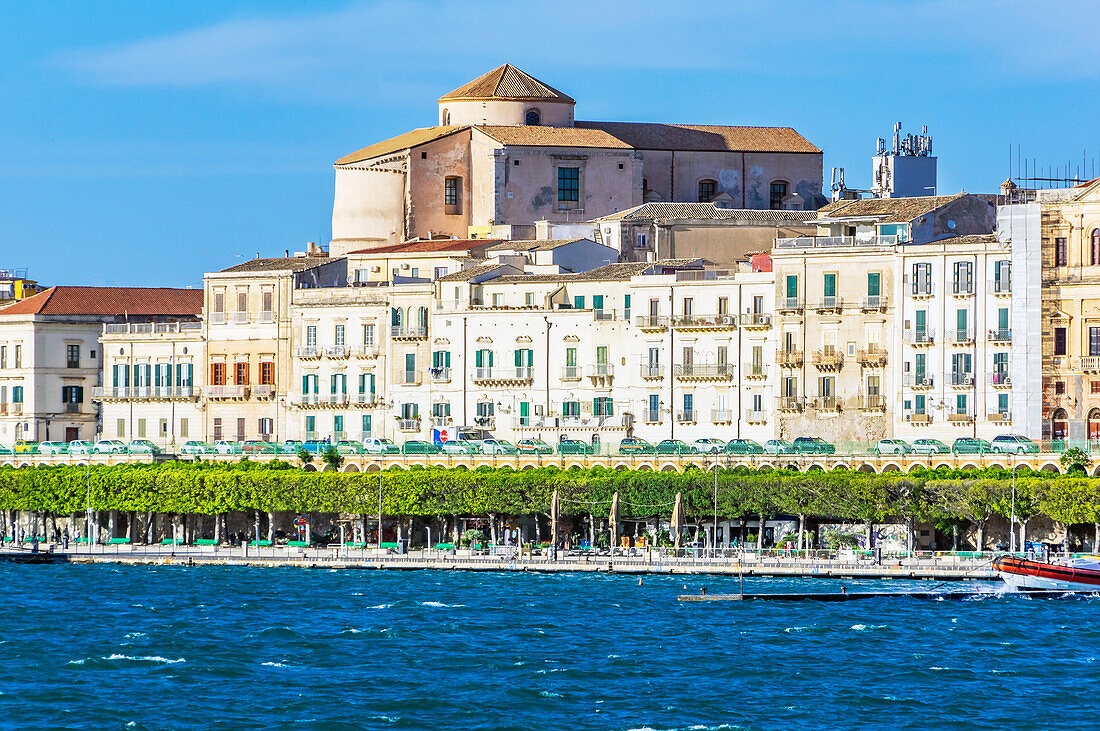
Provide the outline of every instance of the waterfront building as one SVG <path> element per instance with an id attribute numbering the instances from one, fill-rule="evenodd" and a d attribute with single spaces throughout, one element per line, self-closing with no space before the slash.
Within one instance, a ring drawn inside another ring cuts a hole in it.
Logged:
<path id="1" fill-rule="evenodd" d="M 54 441 L 93 440 L 101 430 L 92 390 L 102 385 L 104 356 L 99 340 L 104 325 L 139 325 L 152 328 L 171 327 L 175 323 L 196 321 L 202 310 L 202 294 L 199 290 L 146 288 L 72 287 L 53 287 L 0 310 L 0 443 L 9 445 L 17 441 Z"/>
<path id="2" fill-rule="evenodd" d="M 714 201 L 747 209 L 816 208 L 822 203 L 822 151 L 791 128 L 575 121 L 574 99 L 506 63 L 438 99 L 438 125 L 417 129 L 364 148 L 337 160 L 331 249 L 334 254 L 441 236 L 467 238 L 475 233 L 507 238 L 530 238 L 534 224 L 582 223 L 651 201 Z"/>
<path id="3" fill-rule="evenodd" d="M 36 281 L 28 278 L 28 270 L 24 268 L 7 268 L 0 270 L 0 307 L 25 299 L 38 293 L 41 289 Z"/>

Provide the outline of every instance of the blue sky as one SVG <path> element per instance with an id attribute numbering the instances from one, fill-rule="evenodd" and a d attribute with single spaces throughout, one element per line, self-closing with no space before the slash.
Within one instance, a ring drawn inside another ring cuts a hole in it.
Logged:
<path id="1" fill-rule="evenodd" d="M 295 2 L 240 0 L 200 3 L 86 0 L 0 2 L 0 267 L 26 266 L 44 284 L 198 285 L 203 272 L 329 238 L 334 159 L 366 144 L 435 121 L 437 97 L 507 60 L 577 99 L 577 118 L 727 124 L 791 125 L 825 151 L 826 184 L 831 166 L 845 166 L 850 186 L 867 186 L 875 137 L 888 135 L 895 120 L 914 132 L 927 123 L 940 159 L 939 192 L 994 191 L 1007 174 L 1010 144 L 1046 165 L 1080 164 L 1083 153 L 1100 158 L 1100 3 L 991 1 L 853 2 L 581 2 Z"/>

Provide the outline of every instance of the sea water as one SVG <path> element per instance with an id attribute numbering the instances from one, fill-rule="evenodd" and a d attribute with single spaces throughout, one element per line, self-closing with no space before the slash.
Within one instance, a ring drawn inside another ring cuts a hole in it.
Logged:
<path id="1" fill-rule="evenodd" d="M 0 622 L 0 728 L 431 729 L 652 729 L 909 727 L 1090 728 L 1099 724 L 1100 599 L 991 597 L 962 601 L 884 598 L 845 602 L 677 602 L 677 594 L 737 592 L 737 578 L 649 576 L 570 574 L 497 573 L 82 565 L 0 567 L 5 599 Z M 932 584 L 894 581 L 746 579 L 745 591 L 898 590 Z"/>

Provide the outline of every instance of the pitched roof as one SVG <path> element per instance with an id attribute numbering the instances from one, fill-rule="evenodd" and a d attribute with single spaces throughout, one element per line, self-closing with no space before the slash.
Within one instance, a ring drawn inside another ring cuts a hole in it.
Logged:
<path id="1" fill-rule="evenodd" d="M 468 281 L 484 274 L 489 274 L 498 269 L 508 269 L 516 272 L 516 267 L 508 264 L 497 262 L 493 262 L 463 269 L 440 277 L 438 281 L 443 282 Z"/>
<path id="2" fill-rule="evenodd" d="M 344 156 L 336 161 L 334 165 L 347 165 L 378 157 L 421 145 L 469 128 L 461 124 L 450 126 L 438 126 L 415 129 L 392 138 L 376 143 Z"/>
<path id="3" fill-rule="evenodd" d="M 276 258 L 256 258 L 219 271 L 222 273 L 234 273 L 276 271 L 290 271 L 295 272 L 307 270 L 324 264 L 339 260 L 339 258 L 321 257 L 280 257 Z"/>
<path id="4" fill-rule="evenodd" d="M 499 239 L 435 239 L 423 241 L 412 241 L 375 248 L 362 249 L 350 252 L 350 254 L 374 254 L 467 252 L 499 243 Z"/>
<path id="5" fill-rule="evenodd" d="M 201 314 L 203 303 L 203 290 L 198 289 L 55 286 L 0 310 L 0 315 L 23 315 L 28 314 L 63 315 L 197 316 Z"/>
<path id="6" fill-rule="evenodd" d="M 636 149 L 691 151 L 782 152 L 821 153 L 819 149 L 790 127 L 762 127 L 621 122 L 577 121 L 574 127 L 603 130 Z"/>
<path id="7" fill-rule="evenodd" d="M 572 98 L 511 65 L 506 63 L 486 73 L 441 97 L 440 102 L 451 100 L 490 100 L 499 99 L 522 100 L 545 100 L 572 103 L 576 103 Z"/>
<path id="8" fill-rule="evenodd" d="M 600 221 L 621 220 L 687 219 L 728 220 L 774 224 L 797 224 L 806 222 L 816 217 L 817 211 L 738 209 L 721 208 L 709 203 L 650 202 L 596 219 Z"/>
<path id="9" fill-rule="evenodd" d="M 819 218 L 876 218 L 878 223 L 904 223 L 924 215 L 966 195 L 966 192 L 950 196 L 930 196 L 899 198 L 873 198 L 847 201 L 843 200 L 830 203 L 817 211 Z"/>
<path id="10" fill-rule="evenodd" d="M 499 126 L 479 125 L 474 127 L 502 144 L 517 146 L 580 147 L 601 148 L 631 149 L 630 145 L 605 131 L 596 129 L 584 129 L 569 127 L 527 126 Z"/>
<path id="11" fill-rule="evenodd" d="M 581 241 L 592 241 L 586 237 L 579 237 L 570 239 L 536 240 L 516 240 L 508 241 L 492 246 L 487 250 L 491 252 L 512 250 L 519 251 L 542 251 L 554 249 Z"/>
<path id="12" fill-rule="evenodd" d="M 605 281 L 628 280 L 632 277 L 653 269 L 681 268 L 702 262 L 700 258 L 692 259 L 670 259 L 653 262 L 623 262 L 607 265 L 583 272 L 566 274 L 524 275 L 508 275 L 497 278 L 491 281 L 500 284 Z"/>

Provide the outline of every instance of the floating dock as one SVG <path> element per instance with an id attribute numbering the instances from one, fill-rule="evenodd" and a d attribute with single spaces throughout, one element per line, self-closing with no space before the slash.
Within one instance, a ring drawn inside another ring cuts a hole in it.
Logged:
<path id="1" fill-rule="evenodd" d="M 1004 591 L 970 590 L 933 591 L 927 590 L 899 591 L 827 592 L 805 593 L 794 592 L 786 593 L 704 594 L 679 595 L 678 600 L 682 602 L 773 601 L 794 601 L 840 602 L 879 598 L 909 598 L 935 601 L 946 600 L 962 601 L 982 597 L 1000 598 L 1018 596 L 1045 598 L 1059 598 L 1071 595 L 1100 595 L 1100 592 L 1093 590 L 1070 590 L 1026 589 L 1010 590 L 1006 588 Z"/>

